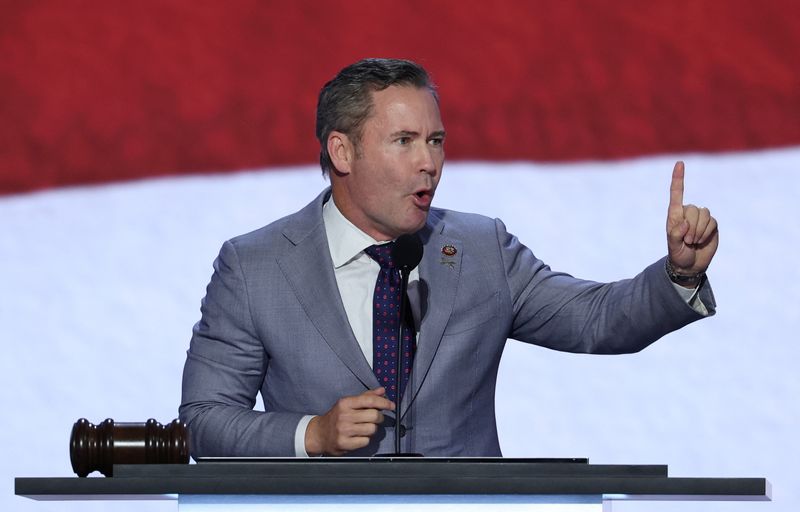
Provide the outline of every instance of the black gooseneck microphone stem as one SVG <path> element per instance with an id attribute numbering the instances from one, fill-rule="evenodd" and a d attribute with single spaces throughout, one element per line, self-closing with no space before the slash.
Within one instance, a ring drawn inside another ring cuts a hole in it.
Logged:
<path id="1" fill-rule="evenodd" d="M 401 387 L 404 376 L 404 369 L 402 353 L 404 349 L 403 344 L 403 329 L 406 315 L 407 289 L 410 272 L 406 267 L 400 269 L 401 277 L 401 285 L 400 290 L 401 298 L 399 312 L 399 320 L 397 344 L 396 359 L 397 376 L 396 377 L 397 389 L 395 395 L 395 454 L 401 454 L 401 421 L 402 417 L 401 404 L 402 394 L 403 388 Z"/>
<path id="2" fill-rule="evenodd" d="M 394 262 L 395 268 L 399 270 L 401 279 L 400 288 L 399 322 L 397 330 L 396 357 L 396 363 L 397 373 L 396 377 L 395 410 L 395 450 L 393 454 L 378 454 L 377 457 L 420 457 L 422 454 L 406 453 L 401 452 L 401 438 L 403 429 L 401 422 L 402 416 L 401 402 L 402 398 L 401 388 L 405 371 L 403 353 L 403 328 L 407 316 L 408 300 L 407 291 L 410 272 L 418 266 L 422 258 L 424 249 L 419 236 L 415 234 L 407 234 L 398 236 L 392 249 L 392 258 Z M 413 329 L 413 320 L 411 326 L 404 326 L 408 329 Z"/>

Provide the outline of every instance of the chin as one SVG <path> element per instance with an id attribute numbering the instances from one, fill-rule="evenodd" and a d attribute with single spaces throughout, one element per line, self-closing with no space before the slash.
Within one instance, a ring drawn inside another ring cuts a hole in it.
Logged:
<path id="1" fill-rule="evenodd" d="M 427 213 L 421 219 L 414 223 L 409 225 L 408 228 L 403 230 L 403 234 L 411 234 L 417 232 L 425 226 L 427 218 Z"/>

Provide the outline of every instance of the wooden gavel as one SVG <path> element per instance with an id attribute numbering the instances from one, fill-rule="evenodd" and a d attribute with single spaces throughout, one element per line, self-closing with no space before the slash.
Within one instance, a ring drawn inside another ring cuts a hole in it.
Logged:
<path id="1" fill-rule="evenodd" d="M 113 464 L 189 464 L 189 444 L 187 426 L 177 418 L 165 427 L 152 418 L 143 423 L 115 423 L 113 419 L 107 419 L 97 426 L 82 417 L 73 425 L 70 443 L 70 457 L 73 470 L 79 477 L 85 477 L 93 471 L 98 470 L 107 477 L 113 476 Z"/>

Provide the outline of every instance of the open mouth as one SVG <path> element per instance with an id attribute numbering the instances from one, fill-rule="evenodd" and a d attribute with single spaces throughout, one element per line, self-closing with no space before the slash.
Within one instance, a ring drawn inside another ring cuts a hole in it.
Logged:
<path id="1" fill-rule="evenodd" d="M 429 208 L 432 200 L 432 192 L 429 190 L 420 190 L 413 194 L 416 205 L 421 208 Z"/>

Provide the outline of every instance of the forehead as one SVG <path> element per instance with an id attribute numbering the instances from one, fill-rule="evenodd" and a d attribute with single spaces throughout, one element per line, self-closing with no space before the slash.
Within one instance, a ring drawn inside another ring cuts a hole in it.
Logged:
<path id="1" fill-rule="evenodd" d="M 443 129 L 438 105 L 432 92 L 427 88 L 419 88 L 412 86 L 391 86 L 383 90 L 372 92 L 372 112 L 366 123 L 377 127 L 389 126 L 396 129 L 419 131 L 423 128 L 432 131 Z"/>

